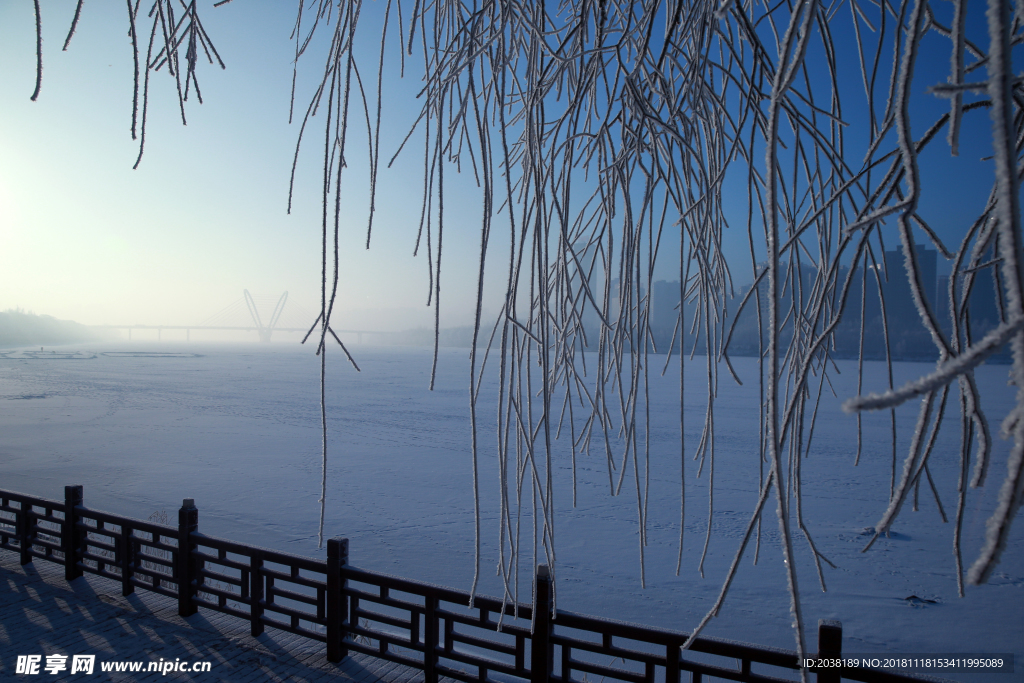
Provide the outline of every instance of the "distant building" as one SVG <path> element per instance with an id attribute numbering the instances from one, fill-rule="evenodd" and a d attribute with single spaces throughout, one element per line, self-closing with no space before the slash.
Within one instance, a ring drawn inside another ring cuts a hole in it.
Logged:
<path id="1" fill-rule="evenodd" d="M 675 326 L 678 318 L 680 297 L 680 281 L 667 281 L 661 280 L 653 283 L 651 289 L 650 326 L 657 333 L 665 329 L 670 336 Z"/>
<path id="2" fill-rule="evenodd" d="M 897 321 L 897 324 L 919 324 L 920 316 L 913 298 L 910 283 L 907 276 L 906 261 L 902 248 L 884 252 L 885 272 L 883 290 L 889 322 Z M 937 277 L 937 252 L 922 245 L 915 245 L 915 254 L 923 291 L 931 307 L 935 311 Z"/>
<path id="3" fill-rule="evenodd" d="M 915 304 L 906 270 L 903 249 L 897 248 L 883 252 L 877 263 L 861 264 L 853 273 L 831 351 L 838 357 L 853 358 L 863 351 L 866 358 L 881 359 L 889 355 L 894 359 L 925 360 L 936 358 L 937 350 Z M 680 306 L 680 281 L 659 280 L 652 283 L 648 302 L 642 289 L 631 303 L 635 311 L 647 304 L 651 337 L 658 352 L 665 353 L 675 331 L 677 352 L 682 337 L 687 352 L 705 353 L 703 312 L 695 300 Z M 766 280 L 761 280 L 759 297 L 751 296 L 742 311 L 736 310 L 751 287 L 743 287 L 737 296 L 726 299 L 727 321 L 718 320 L 716 336 L 732 333 L 728 352 L 734 356 L 757 355 L 767 342 L 768 305 Z M 997 282 L 992 266 L 975 272 L 969 299 L 969 315 L 972 340 L 977 340 L 1000 322 Z M 945 335 L 950 331 L 948 304 L 949 276 L 938 276 L 938 252 L 923 245 L 915 245 L 915 252 L 920 282 L 925 297 Z M 796 300 L 805 312 L 822 296 L 822 273 L 811 263 L 801 263 L 797 270 L 782 262 L 783 280 L 780 284 L 780 295 L 787 301 Z M 820 334 L 823 324 L 837 313 L 841 292 L 851 274 L 849 266 L 840 266 L 833 289 L 827 294 L 825 319 L 818 319 L 814 334 Z M 583 320 L 591 346 L 595 346 L 599 324 L 596 310 L 588 302 L 584 307 Z M 617 278 L 609 282 L 609 317 L 613 325 L 619 314 L 620 283 Z M 598 268 L 589 281 L 598 304 L 603 305 L 604 289 L 603 269 Z M 788 344 L 792 334 L 792 316 L 787 315 L 780 331 L 780 344 Z M 684 319 L 681 331 L 676 328 L 681 313 Z M 696 319 L 702 320 L 696 331 L 690 332 Z M 594 256 L 589 249 L 586 260 L 588 267 Z M 758 299 L 760 303 L 761 330 L 758 325 Z"/>
<path id="4" fill-rule="evenodd" d="M 967 311 L 960 310 L 960 315 L 968 318 L 972 341 L 979 339 L 1001 322 L 999 302 L 1003 301 L 1004 293 L 997 285 L 993 266 L 974 271 L 968 301 Z M 949 276 L 939 278 L 938 289 L 943 302 L 939 317 L 944 333 L 949 334 L 952 329 L 948 300 L 949 293 Z M 957 283 L 956 299 L 958 308 L 963 298 L 963 289 L 967 282 L 966 274 L 961 273 Z"/>

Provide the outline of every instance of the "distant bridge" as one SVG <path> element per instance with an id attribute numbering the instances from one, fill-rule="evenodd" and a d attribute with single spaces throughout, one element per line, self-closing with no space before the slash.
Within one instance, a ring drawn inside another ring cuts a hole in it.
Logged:
<path id="1" fill-rule="evenodd" d="M 190 341 L 191 330 L 211 330 L 257 332 L 260 341 L 269 343 L 274 332 L 297 332 L 306 333 L 319 323 L 319 315 L 314 316 L 293 302 L 288 311 L 288 316 L 284 316 L 285 308 L 288 298 L 288 291 L 284 292 L 274 306 L 265 323 L 259 311 L 262 306 L 264 312 L 272 299 L 261 299 L 258 306 L 256 299 L 245 289 L 242 297 L 204 321 L 195 325 L 96 325 L 101 328 L 127 330 L 129 341 L 132 337 L 132 330 L 157 330 L 159 341 L 164 330 L 186 330 L 186 341 Z M 337 329 L 331 329 L 334 334 L 357 334 L 357 343 L 362 344 L 363 335 L 389 335 L 394 333 L 384 331 Z"/>

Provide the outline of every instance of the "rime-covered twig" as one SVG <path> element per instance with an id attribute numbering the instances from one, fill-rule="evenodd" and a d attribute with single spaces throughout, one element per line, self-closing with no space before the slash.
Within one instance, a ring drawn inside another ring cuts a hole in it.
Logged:
<path id="1" fill-rule="evenodd" d="M 1010 51 L 1010 4 L 1000 0 L 989 0 L 987 14 L 990 39 L 989 70 L 989 94 L 992 101 L 992 134 L 996 171 L 997 202 L 994 214 L 999 235 L 999 249 L 1009 318 L 1015 322 L 1024 321 L 1024 268 L 1021 263 L 1021 221 L 1020 217 L 1018 167 L 1016 144 L 1015 105 L 1012 94 L 1012 61 Z M 974 584 L 985 583 L 996 565 L 1006 544 L 1012 522 L 1024 499 L 1024 330 L 1018 330 L 1009 343 L 1013 358 L 1012 377 L 1017 389 L 1017 401 L 1004 423 L 1004 433 L 1012 435 L 1013 443 L 1007 462 L 1007 474 L 1000 489 L 998 506 L 987 524 L 985 545 L 968 573 L 968 581 Z"/>
<path id="2" fill-rule="evenodd" d="M 681 432 L 679 571 L 686 514 L 687 466 L 709 474 L 709 525 L 703 547 L 710 548 L 715 489 L 715 406 L 721 362 L 733 376 L 738 331 L 755 317 L 760 391 L 758 474 L 761 494 L 713 611 L 720 610 L 747 544 L 774 487 L 798 650 L 804 647 L 792 534 L 803 531 L 823 585 L 825 572 L 803 516 L 801 458 L 810 457 L 821 393 L 838 369 L 834 359 L 845 336 L 857 337 L 858 395 L 863 391 L 868 324 L 880 324 L 890 391 L 846 401 L 847 410 L 890 409 L 893 449 L 890 500 L 877 529 L 888 529 L 923 472 L 941 509 L 939 492 L 928 469 L 950 382 L 958 380 L 961 425 L 960 474 L 954 541 L 958 576 L 967 488 L 983 484 L 992 460 L 991 437 L 972 369 L 1009 341 L 1014 355 L 1013 380 L 1024 392 L 1024 299 L 1018 193 L 1024 125 L 1022 83 L 1012 73 L 1009 49 L 1024 38 L 1006 0 L 990 0 L 988 55 L 968 34 L 965 0 L 955 0 L 952 27 L 937 24 L 925 0 L 850 5 L 849 18 L 813 0 L 768 4 L 703 1 L 665 4 L 566 0 L 558 7 L 450 0 L 397 5 L 398 30 L 389 30 L 391 3 L 383 11 L 375 103 L 357 64 L 360 0 L 299 2 L 293 34 L 295 63 L 320 39 L 327 54 L 297 135 L 289 193 L 291 205 L 301 144 L 314 120 L 323 126 L 321 312 L 309 332 L 320 331 L 322 459 L 320 536 L 323 532 L 327 481 L 326 343 L 331 327 L 345 283 L 341 267 L 341 189 L 356 126 L 349 126 L 351 87 L 358 87 L 367 133 L 370 186 L 366 246 L 373 232 L 378 189 L 386 43 L 397 41 L 402 60 L 421 47 L 423 78 L 415 120 L 395 155 L 416 135 L 423 135 L 423 199 L 414 255 L 425 246 L 429 305 L 434 306 L 433 386 L 440 340 L 440 303 L 443 248 L 451 243 L 450 172 L 471 167 L 483 200 L 469 384 L 477 562 L 480 567 L 483 460 L 477 431 L 484 369 L 492 353 L 498 355 L 497 471 L 495 496 L 499 510 L 497 566 L 507 600 L 518 601 L 520 564 L 543 556 L 557 576 L 554 470 L 563 447 L 571 452 L 574 504 L 576 459 L 602 450 L 612 494 L 634 490 L 642 582 L 650 500 L 649 354 L 664 350 L 656 326 L 655 277 L 667 265 L 679 273 L 668 355 L 679 353 L 680 432 L 684 424 L 686 355 L 705 354 L 706 404 L 702 436 L 688 452 Z M 946 124 L 951 151 L 957 155 L 980 108 L 991 108 L 996 176 L 993 194 L 952 253 L 924 211 L 917 157 Z M 165 67 L 175 84 L 182 123 L 192 89 L 201 102 L 196 61 L 222 62 L 200 21 L 196 3 L 152 0 L 146 61 L 142 62 L 138 1 L 126 0 L 135 65 L 132 134 L 145 151 L 151 72 Z M 984 550 L 968 574 L 970 582 L 984 581 L 996 563 L 1024 494 L 1024 394 L 1019 393 L 1002 426 L 1015 439 Z M 919 329 L 931 337 L 937 363 L 934 371 L 893 390 L 893 362 L 900 340 L 890 318 L 900 313 L 885 294 L 895 283 L 909 287 Z M 949 82 L 935 89 L 950 98 L 950 112 L 925 121 L 912 104 L 914 70 L 929 31 L 951 38 Z M 731 204 L 745 201 L 727 183 L 744 180 L 751 287 L 736 294 L 733 266 L 725 261 Z M 838 22 L 853 22 L 866 125 L 850 115 L 834 32 L 848 30 Z M 921 234 L 953 265 L 944 308 L 932 306 L 917 251 Z M 895 405 L 920 394 L 927 397 L 897 485 Z M 991 272 L 999 324 L 985 333 L 972 329 L 971 312 L 984 272 Z M 481 361 L 484 293 L 494 280 L 506 290 Z M 36 100 L 43 76 L 40 3 L 36 1 Z M 490 265 L 487 251 L 499 235 L 509 251 L 506 265 Z M 855 131 L 866 153 L 854 164 L 846 140 Z M 885 244 L 899 237 L 903 263 L 886 259 Z M 79 0 L 65 46 L 75 32 L 83 2 Z M 678 263 L 665 245 L 679 237 Z M 973 440 L 977 445 L 973 475 L 967 480 Z M 988 97 L 966 102 L 982 86 Z M 988 78 L 967 77 L 984 66 Z M 935 313 L 948 309 L 950 327 Z"/>
<path id="3" fill-rule="evenodd" d="M 36 76 L 35 87 L 33 93 L 30 97 L 31 101 L 36 101 L 40 93 L 43 67 L 42 64 L 42 41 L 41 14 L 39 0 L 34 0 L 34 10 L 36 33 Z"/>
<path id="4" fill-rule="evenodd" d="M 880 394 L 870 394 L 864 397 L 857 397 L 847 400 L 843 405 L 844 411 L 851 412 L 891 408 L 899 405 L 911 398 L 931 392 L 945 385 L 981 364 L 985 359 L 998 350 L 1012 337 L 1024 327 L 1024 317 L 1020 319 L 1003 323 L 992 330 L 981 340 L 972 345 L 967 351 L 943 364 L 932 373 L 908 383 L 899 389 Z"/>

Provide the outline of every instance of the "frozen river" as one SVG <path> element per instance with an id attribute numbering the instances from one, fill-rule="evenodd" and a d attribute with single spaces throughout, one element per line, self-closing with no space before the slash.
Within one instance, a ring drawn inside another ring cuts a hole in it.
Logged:
<path id="1" fill-rule="evenodd" d="M 0 353 L 0 487 L 60 499 L 65 484 L 82 483 L 88 507 L 144 518 L 164 510 L 173 519 L 183 497 L 195 498 L 203 532 L 317 557 L 320 475 L 319 359 L 299 345 L 231 345 L 119 343 Z M 867 416 L 862 462 L 855 468 L 856 423 L 831 397 L 823 402 L 810 456 L 804 463 L 804 515 L 820 549 L 838 568 L 824 568 L 828 592 L 821 593 L 805 540 L 795 537 L 805 617 L 812 628 L 819 618 L 841 619 L 847 653 L 1016 653 L 1017 671 L 998 680 L 1024 680 L 1024 524 L 1021 520 L 991 582 L 957 598 L 950 523 L 943 524 L 930 493 L 922 486 L 919 512 L 906 505 L 891 534 L 864 554 L 865 529 L 876 524 L 888 501 L 891 453 L 887 414 Z M 697 358 L 687 376 L 687 520 L 682 572 L 675 577 L 679 516 L 678 376 L 652 377 L 651 468 L 646 590 L 640 587 L 635 489 L 630 473 L 619 497 L 610 497 L 604 454 L 578 458 L 578 505 L 572 508 L 568 438 L 558 444 L 557 476 L 558 606 L 576 611 L 690 631 L 711 606 L 755 503 L 758 483 L 756 366 L 753 359 L 734 359 L 744 387 L 723 376 L 716 408 L 715 514 L 704 579 L 697 572 L 708 516 L 708 466 L 699 479 L 692 457 L 703 423 L 703 378 Z M 328 390 L 329 453 L 326 535 L 350 537 L 352 564 L 468 590 L 472 578 L 474 536 L 466 350 L 442 350 L 436 390 L 429 392 L 430 350 L 354 347 L 361 374 L 332 354 Z M 789 612 L 772 499 L 756 567 L 750 550 L 721 613 L 705 634 L 792 649 Z M 498 509 L 492 390 L 482 409 L 483 593 L 500 594 L 495 571 Z M 997 438 L 989 483 L 969 496 L 964 525 L 966 566 L 973 561 L 1004 470 L 1008 443 Z M 946 422 L 930 465 L 949 518 L 955 513 L 959 421 Z M 977 371 L 994 434 L 1013 397 L 1004 366 L 984 366 Z M 841 399 L 855 392 L 855 364 L 840 364 L 843 375 L 832 378 Z M 924 364 L 897 364 L 896 384 L 930 368 Z M 881 364 L 870 366 L 865 390 L 883 390 Z M 896 413 L 902 429 L 912 427 L 918 408 L 913 402 Z M 900 441 L 898 471 L 910 439 L 906 431 Z"/>

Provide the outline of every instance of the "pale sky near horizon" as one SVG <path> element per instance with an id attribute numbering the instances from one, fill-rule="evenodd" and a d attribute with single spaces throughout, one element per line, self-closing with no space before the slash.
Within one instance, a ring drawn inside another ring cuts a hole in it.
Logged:
<path id="1" fill-rule="evenodd" d="M 181 126 L 172 79 L 163 71 L 151 75 L 151 99 L 145 154 L 138 170 L 132 170 L 139 146 L 131 138 L 132 58 L 125 7 L 117 3 L 85 3 L 79 28 L 67 52 L 61 52 L 75 3 L 43 3 L 44 75 L 39 101 L 29 101 L 35 78 L 35 36 L 32 3 L 0 3 L 0 225 L 0 310 L 16 307 L 87 324 L 197 324 L 239 299 L 243 289 L 273 301 L 285 290 L 306 310 L 317 311 L 320 299 L 320 240 L 321 124 L 313 124 L 300 159 L 294 210 L 286 216 L 287 188 L 298 125 L 287 125 L 294 44 L 288 40 L 294 20 L 294 4 L 238 0 L 220 8 L 204 7 L 201 16 L 228 70 L 201 61 L 200 80 L 205 104 L 187 103 L 188 126 Z M 366 250 L 366 148 L 360 127 L 347 178 L 341 293 L 334 323 L 340 327 L 406 328 L 433 325 L 433 308 L 427 308 L 427 260 L 412 257 L 422 193 L 422 135 L 391 169 L 383 168 L 419 111 L 419 100 L 409 105 L 385 106 L 382 128 L 393 132 L 381 145 L 381 171 L 372 249 Z M 981 161 L 991 126 L 983 111 L 966 114 L 962 157 L 951 160 L 946 143 L 936 141 L 922 159 L 924 177 L 941 179 L 925 187 L 941 235 L 958 232 L 977 214 L 991 184 L 991 163 Z M 480 207 L 471 173 L 456 181 L 453 172 L 445 177 L 449 187 L 442 297 L 442 326 L 469 324 L 475 299 Z M 373 91 L 379 32 L 363 24 L 380 23 L 384 2 L 365 4 L 360 28 L 369 53 L 363 64 L 364 85 Z M 929 35 L 936 59 L 921 63 L 919 92 L 948 72 L 948 47 Z M 314 59 L 301 64 L 295 112 L 302 116 L 320 64 Z M 394 98 L 414 96 L 420 84 L 415 58 L 403 83 L 391 72 L 385 77 Z M 503 274 L 491 279 L 487 313 L 495 315 Z M 736 253 L 745 254 L 745 225 L 736 225 Z M 733 276 L 738 285 L 750 278 L 739 268 Z M 925 95 L 928 108 L 949 106 Z M 503 250 L 497 245 L 491 256 L 500 262 Z M 362 118 L 361 104 L 352 109 L 356 119 Z"/>
<path id="2" fill-rule="evenodd" d="M 44 75 L 38 102 L 29 101 L 35 82 L 35 37 L 32 4 L 0 3 L 0 56 L 4 65 L 0 78 L 0 311 L 14 307 L 88 324 L 197 324 L 242 297 L 243 288 L 263 299 L 275 300 L 286 290 L 290 300 L 315 313 L 320 307 L 322 124 L 313 123 L 302 148 L 292 214 L 286 215 L 289 176 L 299 125 L 287 125 L 294 45 L 289 39 L 295 7 L 248 0 L 218 8 L 206 7 L 201 16 L 228 70 L 202 62 L 199 72 L 204 104 L 186 103 L 187 126 L 181 126 L 173 80 L 163 71 L 151 75 L 151 99 L 145 151 L 140 168 L 131 170 L 139 148 L 131 138 L 132 58 L 125 7 L 115 3 L 87 3 L 68 52 L 61 51 L 75 4 L 43 5 Z M 372 248 L 365 250 L 368 183 L 359 178 L 366 165 L 365 125 L 353 138 L 359 146 L 351 155 L 343 230 L 341 294 L 334 326 L 412 327 L 433 325 L 433 308 L 427 308 L 427 260 L 412 257 L 419 218 L 422 181 L 420 156 L 407 155 L 379 177 L 399 190 L 378 196 Z M 477 263 L 479 202 L 455 186 L 449 203 L 474 203 L 471 211 L 448 213 L 441 324 L 466 324 L 471 318 L 475 287 L 475 268 L 457 268 L 460 262 Z M 301 69 L 295 116 L 304 113 L 319 63 L 309 62 Z M 386 110 L 383 124 L 407 130 L 417 112 L 413 107 Z M 366 87 L 373 90 L 376 70 L 364 65 Z M 385 142 L 381 146 L 382 167 L 396 150 Z M 414 95 L 419 80 L 408 79 Z"/>

